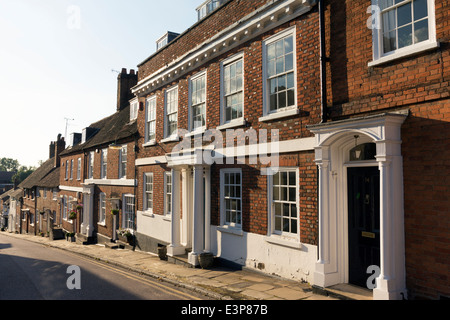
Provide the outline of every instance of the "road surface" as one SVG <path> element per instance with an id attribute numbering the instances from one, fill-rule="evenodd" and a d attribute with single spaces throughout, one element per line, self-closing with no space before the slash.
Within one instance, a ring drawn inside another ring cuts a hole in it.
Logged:
<path id="1" fill-rule="evenodd" d="M 200 300 L 207 300 L 204 296 L 163 283 L 153 279 L 78 255 L 65 251 L 48 247 L 28 241 L 7 236 L 0 234 L 0 300 Z"/>

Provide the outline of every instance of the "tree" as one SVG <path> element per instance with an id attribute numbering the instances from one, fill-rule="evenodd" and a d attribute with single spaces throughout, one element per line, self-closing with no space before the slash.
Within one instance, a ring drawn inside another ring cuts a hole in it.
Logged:
<path id="1" fill-rule="evenodd" d="M 19 168 L 19 163 L 17 160 L 9 158 L 1 158 L 0 161 L 0 171 L 4 171 L 13 172 L 18 170 Z"/>
<path id="2" fill-rule="evenodd" d="M 37 169 L 34 167 L 21 166 L 17 172 L 12 178 L 13 183 L 15 180 L 18 184 L 22 182 Z"/>

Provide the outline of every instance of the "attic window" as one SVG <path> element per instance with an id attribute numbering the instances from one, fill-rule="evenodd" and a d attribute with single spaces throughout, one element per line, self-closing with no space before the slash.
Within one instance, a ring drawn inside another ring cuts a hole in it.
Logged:
<path id="1" fill-rule="evenodd" d="M 200 20 L 207 16 L 210 13 L 219 7 L 224 1 L 225 0 L 208 0 L 206 1 L 196 9 L 198 13 L 198 20 Z"/>
<path id="2" fill-rule="evenodd" d="M 168 31 L 168 32 L 156 41 L 157 48 L 157 52 L 158 51 L 164 47 L 177 37 L 180 34 L 172 32 Z"/>

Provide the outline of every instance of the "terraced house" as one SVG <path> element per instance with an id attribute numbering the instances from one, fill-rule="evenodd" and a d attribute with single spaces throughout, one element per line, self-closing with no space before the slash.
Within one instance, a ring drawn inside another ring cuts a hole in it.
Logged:
<path id="1" fill-rule="evenodd" d="M 158 247 L 167 246 L 168 257 L 182 259 L 195 266 L 202 253 L 211 252 L 221 260 L 325 287 L 346 283 L 367 287 L 369 275 L 375 271 L 373 296 L 377 299 L 436 298 L 449 296 L 448 258 L 439 254 L 448 241 L 448 200 L 441 199 L 437 194 L 448 192 L 448 148 L 442 148 L 448 141 L 449 20 L 448 1 L 419 0 L 377 1 L 250 0 L 246 1 L 207 1 L 198 8 L 199 22 L 158 48 L 157 52 L 139 64 L 139 79 L 133 91 L 141 108 L 138 117 L 139 138 L 137 161 L 137 243 L 139 249 L 156 252 Z"/>
<path id="2" fill-rule="evenodd" d="M 137 82 L 137 74 L 131 69 L 129 73 L 124 68 L 118 77 L 117 104 L 116 112 L 111 115 L 92 124 L 81 132 L 72 134 L 68 146 L 61 154 L 60 193 L 62 225 L 64 230 L 69 234 L 75 233 L 77 241 L 87 244 L 98 242 L 107 244 L 117 240 L 117 229 L 134 229 L 134 199 L 136 182 L 134 168 L 136 139 L 138 134 L 136 118 L 137 112 L 137 105 L 129 103 L 131 96 L 130 88 Z"/>
<path id="3" fill-rule="evenodd" d="M 343 284 L 354 285 L 372 290 L 374 299 L 445 299 L 450 297 L 449 265 L 449 242 L 450 76 L 450 6 L 448 0 L 207 0 L 197 7 L 198 21 L 183 33 L 168 32 L 157 40 L 156 51 L 138 65 L 138 72 L 123 70 L 119 76 L 116 113 L 71 136 L 66 149 L 47 163 L 23 184 L 20 232 L 38 233 L 43 225 L 36 215 L 38 182 L 52 170 L 60 156 L 59 183 L 55 221 L 83 243 L 117 243 L 120 228 L 132 230 L 135 236 L 134 249 L 153 253 L 166 252 L 169 260 L 197 267 L 205 253 L 211 253 L 220 262 L 310 283 L 317 289 Z"/>

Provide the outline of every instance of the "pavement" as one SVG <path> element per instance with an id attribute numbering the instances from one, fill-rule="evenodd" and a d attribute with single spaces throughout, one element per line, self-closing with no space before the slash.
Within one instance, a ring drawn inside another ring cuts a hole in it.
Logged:
<path id="1" fill-rule="evenodd" d="M 237 270 L 214 265 L 211 269 L 190 268 L 163 260 L 156 255 L 150 253 L 125 249 L 111 249 L 102 245 L 84 245 L 64 240 L 51 240 L 47 237 L 43 237 L 25 234 L 18 234 L 5 232 L 1 234 L 34 242 L 50 247 L 65 250 L 151 277 L 181 287 L 200 293 L 214 300 L 371 300 L 371 295 L 367 291 L 343 285 L 327 290 L 317 290 L 309 284 L 282 278 L 247 269 Z"/>

